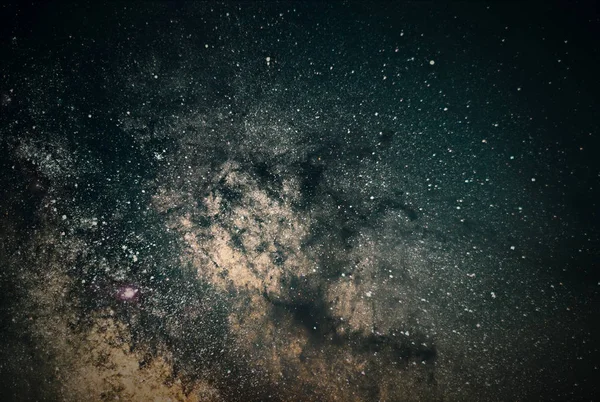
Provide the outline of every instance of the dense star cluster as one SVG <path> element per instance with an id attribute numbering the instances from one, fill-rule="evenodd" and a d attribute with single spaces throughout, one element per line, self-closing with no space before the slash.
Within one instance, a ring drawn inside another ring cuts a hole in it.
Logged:
<path id="1" fill-rule="evenodd" d="M 388 401 L 589 400 L 597 392 L 599 259 L 597 129 L 593 105 L 598 83 L 591 84 L 587 64 L 598 64 L 598 50 L 584 40 L 588 31 L 598 33 L 598 22 L 588 19 L 585 5 L 572 6 L 567 17 L 556 3 L 533 16 L 499 5 L 386 4 L 273 2 L 123 3 L 103 5 L 1 5 L 0 41 L 0 400 L 278 401 Z"/>

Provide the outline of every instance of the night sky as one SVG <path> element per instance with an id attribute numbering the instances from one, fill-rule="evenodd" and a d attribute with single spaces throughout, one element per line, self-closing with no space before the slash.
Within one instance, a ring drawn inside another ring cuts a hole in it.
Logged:
<path id="1" fill-rule="evenodd" d="M 600 13 L 595 2 L 462 2 L 115 2 L 0 4 L 0 401 L 590 401 L 598 398 L 600 303 L 600 168 L 599 117 Z"/>

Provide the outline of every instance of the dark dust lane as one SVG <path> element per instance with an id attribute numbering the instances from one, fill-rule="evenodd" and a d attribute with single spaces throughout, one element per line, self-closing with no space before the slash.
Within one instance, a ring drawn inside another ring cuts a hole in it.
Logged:
<path id="1" fill-rule="evenodd" d="M 0 399 L 59 401 L 419 401 L 592 400 L 598 391 L 598 204 L 597 121 L 594 107 L 598 84 L 591 71 L 598 64 L 597 27 L 591 4 L 547 5 L 514 10 L 515 5 L 475 4 L 444 6 L 421 3 L 366 5 L 359 3 L 242 2 L 232 3 L 133 2 L 125 4 L 1 5 L 0 15 Z"/>

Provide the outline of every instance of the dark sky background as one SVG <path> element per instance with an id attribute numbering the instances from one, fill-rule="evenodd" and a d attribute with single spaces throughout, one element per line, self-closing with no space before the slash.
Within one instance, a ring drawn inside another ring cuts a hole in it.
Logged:
<path id="1" fill-rule="evenodd" d="M 150 400 L 378 400 L 594 400 L 597 394 L 600 264 L 598 79 L 600 18 L 596 2 L 397 2 L 71 2 L 0 5 L 0 400 Z"/>

